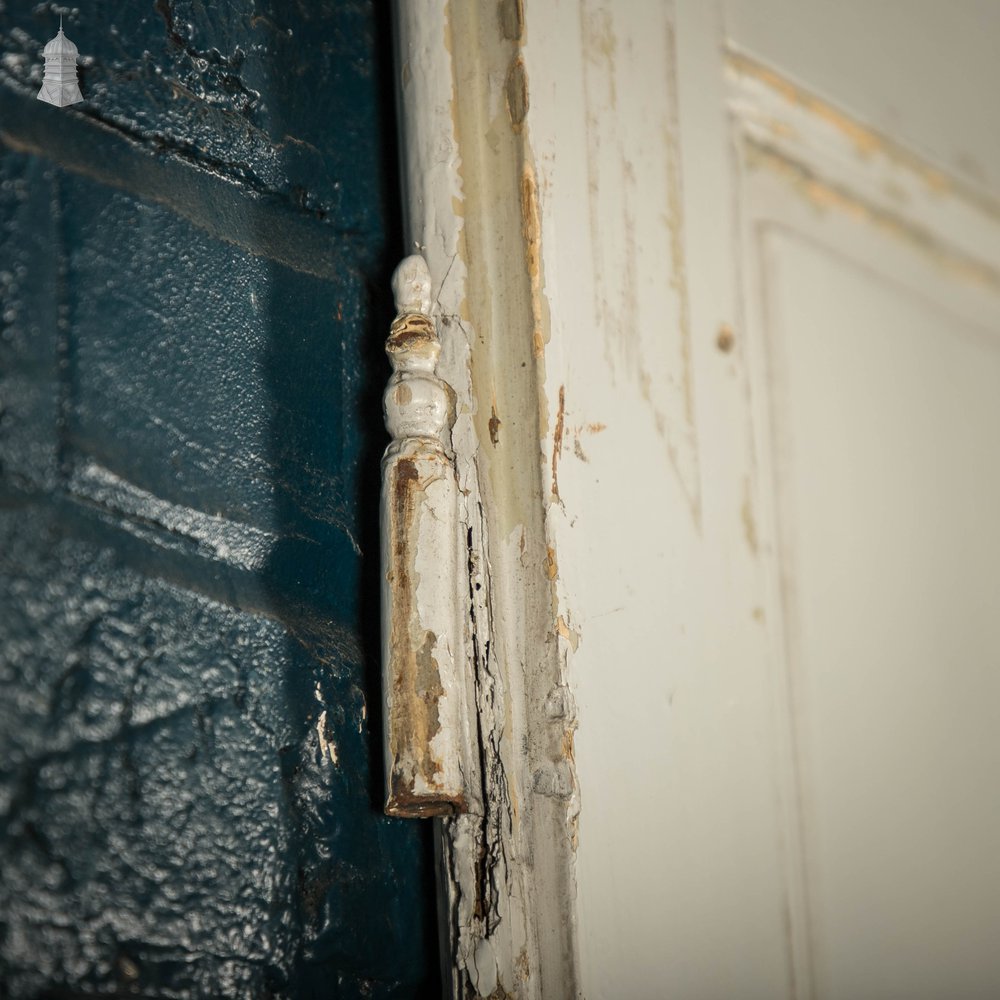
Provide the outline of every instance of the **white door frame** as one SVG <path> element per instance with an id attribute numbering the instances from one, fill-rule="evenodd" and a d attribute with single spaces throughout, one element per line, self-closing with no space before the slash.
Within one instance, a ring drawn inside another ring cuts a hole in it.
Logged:
<path id="1" fill-rule="evenodd" d="M 548 336 L 547 307 L 542 289 L 537 181 L 524 126 L 527 98 L 522 50 L 524 26 L 521 0 L 490 4 L 398 0 L 395 8 L 406 231 L 410 252 L 424 256 L 431 276 L 434 318 L 443 348 L 437 371 L 454 389 L 457 402 L 452 436 L 469 568 L 453 589 L 466 612 L 468 712 L 479 753 L 465 768 L 467 813 L 437 822 L 443 960 L 452 996 L 576 997 L 574 849 L 578 802 L 573 764 L 574 705 L 565 678 L 565 662 L 574 637 L 557 613 L 557 565 L 546 518 L 549 462 L 542 445 L 556 405 L 544 391 L 544 349 Z"/>

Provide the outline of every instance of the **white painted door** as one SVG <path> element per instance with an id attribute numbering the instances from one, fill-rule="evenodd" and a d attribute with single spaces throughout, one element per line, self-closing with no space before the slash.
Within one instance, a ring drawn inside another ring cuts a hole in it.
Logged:
<path id="1" fill-rule="evenodd" d="M 558 561 L 559 616 L 578 713 L 575 753 L 580 806 L 576 872 L 580 995 L 596 998 L 983 998 L 1000 996 L 1000 135 L 995 107 L 1000 88 L 1000 4 L 967 2 L 639 1 L 526 2 L 524 56 L 530 101 L 526 124 L 540 189 L 542 281 L 552 326 L 544 360 L 549 531 Z"/>
<path id="2" fill-rule="evenodd" d="M 993 0 L 509 0 L 397 2 L 405 182 L 411 249 L 426 255 L 443 349 L 438 371 L 457 391 L 454 449 L 469 569 L 454 585 L 469 635 L 469 727 L 479 751 L 461 777 L 469 812 L 440 825 L 442 916 L 453 995 L 705 1000 L 975 1000 L 1000 996 L 1000 354 L 1000 60 L 1000 5 Z"/>

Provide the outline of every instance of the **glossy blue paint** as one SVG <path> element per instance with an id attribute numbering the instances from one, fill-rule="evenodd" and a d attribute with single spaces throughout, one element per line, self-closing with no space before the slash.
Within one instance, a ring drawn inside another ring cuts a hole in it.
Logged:
<path id="1" fill-rule="evenodd" d="M 0 3 L 0 199 L 0 996 L 297 997 L 417 997 L 437 990 L 428 828 L 382 817 L 378 750 L 377 465 L 383 439 L 378 398 L 386 377 L 380 347 L 391 311 L 387 278 L 397 252 L 387 27 L 375 2 L 298 4 L 157 2 L 93 5 L 65 22 L 83 57 L 84 104 L 61 110 L 35 101 L 40 47 L 53 31 L 49 5 Z"/>

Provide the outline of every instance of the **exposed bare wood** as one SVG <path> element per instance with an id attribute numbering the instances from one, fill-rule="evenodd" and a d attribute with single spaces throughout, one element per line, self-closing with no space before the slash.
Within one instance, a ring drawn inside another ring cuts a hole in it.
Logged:
<path id="1" fill-rule="evenodd" d="M 409 817 L 448 815 L 466 811 L 464 754 L 468 751 L 463 722 L 465 643 L 457 589 L 460 577 L 457 479 L 448 441 L 454 420 L 454 394 L 450 386 L 434 372 L 441 347 L 430 312 L 430 276 L 422 256 L 409 256 L 399 265 L 393 280 L 398 312 L 385 348 L 394 369 L 384 397 L 385 423 L 393 439 L 383 458 L 382 517 L 382 575 L 384 729 L 387 794 L 385 810 L 389 815 Z"/>

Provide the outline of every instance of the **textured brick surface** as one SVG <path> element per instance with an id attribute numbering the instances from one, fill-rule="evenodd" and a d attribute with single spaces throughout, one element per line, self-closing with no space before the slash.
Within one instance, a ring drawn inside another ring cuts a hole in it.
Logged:
<path id="1" fill-rule="evenodd" d="M 377 726 L 377 462 L 383 439 L 379 411 L 388 268 L 399 247 L 390 235 L 394 156 L 386 97 L 388 40 L 373 3 L 259 4 L 152 0 L 126 4 L 96 3 L 66 19 L 66 32 L 81 49 L 86 104 L 59 110 L 36 101 L 41 47 L 55 24 L 48 4 L 0 3 L 0 962 L 0 997 L 100 995 L 162 997 L 412 997 L 429 995 L 436 979 L 427 829 L 380 816 Z"/>

